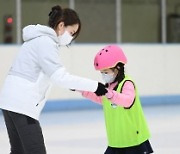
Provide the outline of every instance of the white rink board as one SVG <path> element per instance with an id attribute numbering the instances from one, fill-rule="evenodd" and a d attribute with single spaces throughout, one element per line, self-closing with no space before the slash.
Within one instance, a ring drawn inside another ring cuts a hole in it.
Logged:
<path id="1" fill-rule="evenodd" d="M 169 95 L 180 95 L 180 73 L 179 69 L 180 63 L 179 56 L 180 58 L 180 45 L 176 44 L 172 45 L 150 44 L 123 44 L 122 47 L 128 58 L 128 63 L 126 67 L 126 72 L 133 77 L 138 87 L 140 95 L 143 96 Z M 93 63 L 93 59 L 96 53 L 103 47 L 108 44 L 74 44 L 68 48 L 66 47 L 61 48 L 60 52 L 61 58 L 65 66 L 70 73 L 81 76 L 90 78 L 95 80 L 102 81 L 101 78 L 100 73 L 94 70 Z M 0 84 L 0 89 L 2 85 L 5 77 L 12 62 L 14 58 L 17 53 L 20 46 L 13 45 L 11 46 L 7 46 L 1 45 L 0 48 Z M 67 89 L 61 88 L 54 86 L 51 93 L 49 97 L 50 100 L 59 99 L 73 99 L 82 98 L 79 94 L 71 92 Z"/>

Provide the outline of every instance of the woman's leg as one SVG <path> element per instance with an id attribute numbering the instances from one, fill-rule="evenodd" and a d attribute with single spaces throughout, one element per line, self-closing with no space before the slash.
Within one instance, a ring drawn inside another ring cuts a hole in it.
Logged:
<path id="1" fill-rule="evenodd" d="M 9 140 L 11 147 L 11 153 L 9 154 L 24 154 L 24 152 L 22 144 L 17 131 L 13 122 L 11 118 L 8 113 L 8 111 L 3 110 L 3 114 L 7 130 L 9 138 Z"/>
<path id="2" fill-rule="evenodd" d="M 46 152 L 43 135 L 42 136 L 42 131 L 40 125 L 38 121 L 30 117 L 20 114 L 8 111 L 7 111 L 13 122 L 16 129 L 18 133 L 18 135 L 22 144 L 25 154 L 46 154 Z"/>

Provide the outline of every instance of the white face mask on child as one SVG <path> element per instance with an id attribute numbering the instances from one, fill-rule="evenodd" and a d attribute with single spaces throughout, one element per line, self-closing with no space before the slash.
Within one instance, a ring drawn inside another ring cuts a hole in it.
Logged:
<path id="1" fill-rule="evenodd" d="M 71 36 L 69 32 L 66 30 L 65 31 L 62 35 L 59 35 L 58 37 L 59 45 L 65 46 L 71 43 L 71 42 L 73 38 L 73 36 Z"/>
<path id="2" fill-rule="evenodd" d="M 114 73 L 110 74 L 105 73 L 101 73 L 102 75 L 102 79 L 107 83 L 112 83 L 115 79 L 116 75 L 115 77 Z"/>

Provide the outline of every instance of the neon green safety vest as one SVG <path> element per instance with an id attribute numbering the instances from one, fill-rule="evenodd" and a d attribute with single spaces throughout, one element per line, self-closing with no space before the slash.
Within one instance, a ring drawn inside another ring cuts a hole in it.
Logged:
<path id="1" fill-rule="evenodd" d="M 133 146 L 138 145 L 149 139 L 150 135 L 143 112 L 138 94 L 136 87 L 135 88 L 136 96 L 133 104 L 130 108 L 126 108 L 119 106 L 113 106 L 111 102 L 104 96 L 103 99 L 103 107 L 105 118 L 106 128 L 108 141 L 108 145 L 111 147 L 116 147 L 120 148 Z M 126 81 L 130 80 L 134 83 L 130 78 L 131 77 L 126 76 L 122 82 L 118 85 L 117 92 L 121 92 L 121 90 L 125 82 Z"/>

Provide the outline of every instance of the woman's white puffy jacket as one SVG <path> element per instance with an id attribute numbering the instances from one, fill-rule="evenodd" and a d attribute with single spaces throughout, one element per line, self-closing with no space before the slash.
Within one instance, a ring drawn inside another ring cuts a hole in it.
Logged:
<path id="1" fill-rule="evenodd" d="M 23 29 L 23 38 L 24 42 L 11 68 L 10 69 L 1 91 L 0 96 L 0 108 L 3 109 L 19 113 L 24 114 L 38 120 L 41 112 L 47 99 L 47 93 L 50 87 L 52 82 L 58 85 L 62 86 L 66 88 L 87 91 L 96 91 L 99 82 L 88 79 L 76 76 L 69 74 L 61 63 L 59 59 L 58 50 L 58 39 L 56 34 L 54 30 L 46 26 L 40 25 L 29 25 Z"/>

